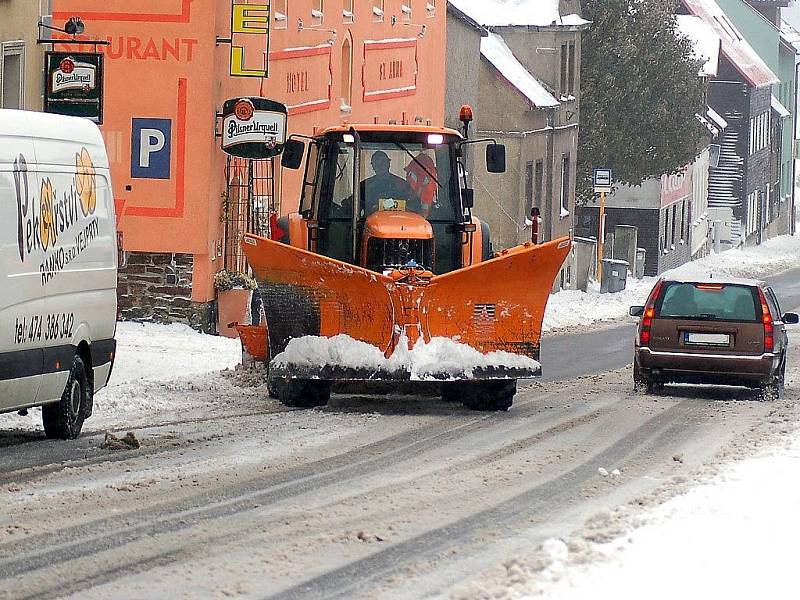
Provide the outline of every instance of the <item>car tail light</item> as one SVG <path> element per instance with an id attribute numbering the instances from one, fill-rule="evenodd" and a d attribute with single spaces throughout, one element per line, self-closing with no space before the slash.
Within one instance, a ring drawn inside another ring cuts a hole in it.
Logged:
<path id="1" fill-rule="evenodd" d="M 762 321 L 764 333 L 764 350 L 771 353 L 774 349 L 774 334 L 773 319 L 764 292 L 759 287 L 759 295 L 761 307 Z"/>
<path id="2" fill-rule="evenodd" d="M 656 284 L 650 295 L 646 304 L 641 323 L 640 333 L 639 337 L 640 345 L 645 346 L 649 345 L 650 339 L 652 322 L 655 313 L 654 306 L 655 303 L 659 297 L 663 286 L 663 282 L 660 279 Z"/>

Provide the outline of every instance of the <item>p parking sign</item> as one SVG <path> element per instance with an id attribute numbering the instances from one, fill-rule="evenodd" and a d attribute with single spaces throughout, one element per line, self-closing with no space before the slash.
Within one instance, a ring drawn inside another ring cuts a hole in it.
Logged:
<path id="1" fill-rule="evenodd" d="M 131 167 L 131 177 L 135 178 L 156 179 L 170 179 L 171 171 L 171 119 L 134 118 L 132 122 Z"/>

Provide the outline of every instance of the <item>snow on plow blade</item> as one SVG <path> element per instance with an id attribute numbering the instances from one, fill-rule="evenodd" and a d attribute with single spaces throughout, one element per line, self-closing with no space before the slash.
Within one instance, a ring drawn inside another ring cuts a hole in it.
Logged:
<path id="1" fill-rule="evenodd" d="M 304 379 L 347 380 L 449 380 L 514 379 L 541 375 L 539 352 L 543 314 L 554 279 L 571 248 L 568 237 L 541 245 L 525 245 L 512 248 L 491 260 L 446 274 L 422 279 L 416 277 L 394 278 L 263 238 L 247 235 L 242 246 L 258 281 L 267 319 L 271 376 Z"/>

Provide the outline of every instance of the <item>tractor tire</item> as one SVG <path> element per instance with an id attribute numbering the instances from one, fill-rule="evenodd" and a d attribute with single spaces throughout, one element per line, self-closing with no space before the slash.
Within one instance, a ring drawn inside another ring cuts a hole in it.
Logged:
<path id="1" fill-rule="evenodd" d="M 461 400 L 465 406 L 471 410 L 480 411 L 506 411 L 512 406 L 517 384 L 516 380 L 494 380 L 492 381 L 475 382 L 463 385 Z"/>
<path id="2" fill-rule="evenodd" d="M 286 406 L 297 408 L 311 408 L 328 405 L 331 393 L 331 381 L 292 379 L 285 379 L 273 378 L 268 386 L 274 390 L 279 401 Z"/>
<path id="3" fill-rule="evenodd" d="M 459 382 L 449 382 L 441 384 L 441 396 L 444 402 L 449 402 L 458 403 L 462 402 L 465 393 L 464 388 L 464 384 Z"/>
<path id="4" fill-rule="evenodd" d="M 75 356 L 63 394 L 59 401 L 42 406 L 42 417 L 45 434 L 49 439 L 76 439 L 80 434 L 85 419 L 91 412 L 92 392 L 83 361 L 79 356 Z"/>

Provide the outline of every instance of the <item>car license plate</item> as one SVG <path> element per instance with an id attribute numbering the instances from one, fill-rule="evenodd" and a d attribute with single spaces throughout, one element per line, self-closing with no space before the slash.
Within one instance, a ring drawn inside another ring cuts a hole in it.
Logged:
<path id="1" fill-rule="evenodd" d="M 730 342 L 730 338 L 729 334 L 705 333 L 699 333 L 685 332 L 685 342 L 689 344 L 723 346 L 729 346 Z"/>

